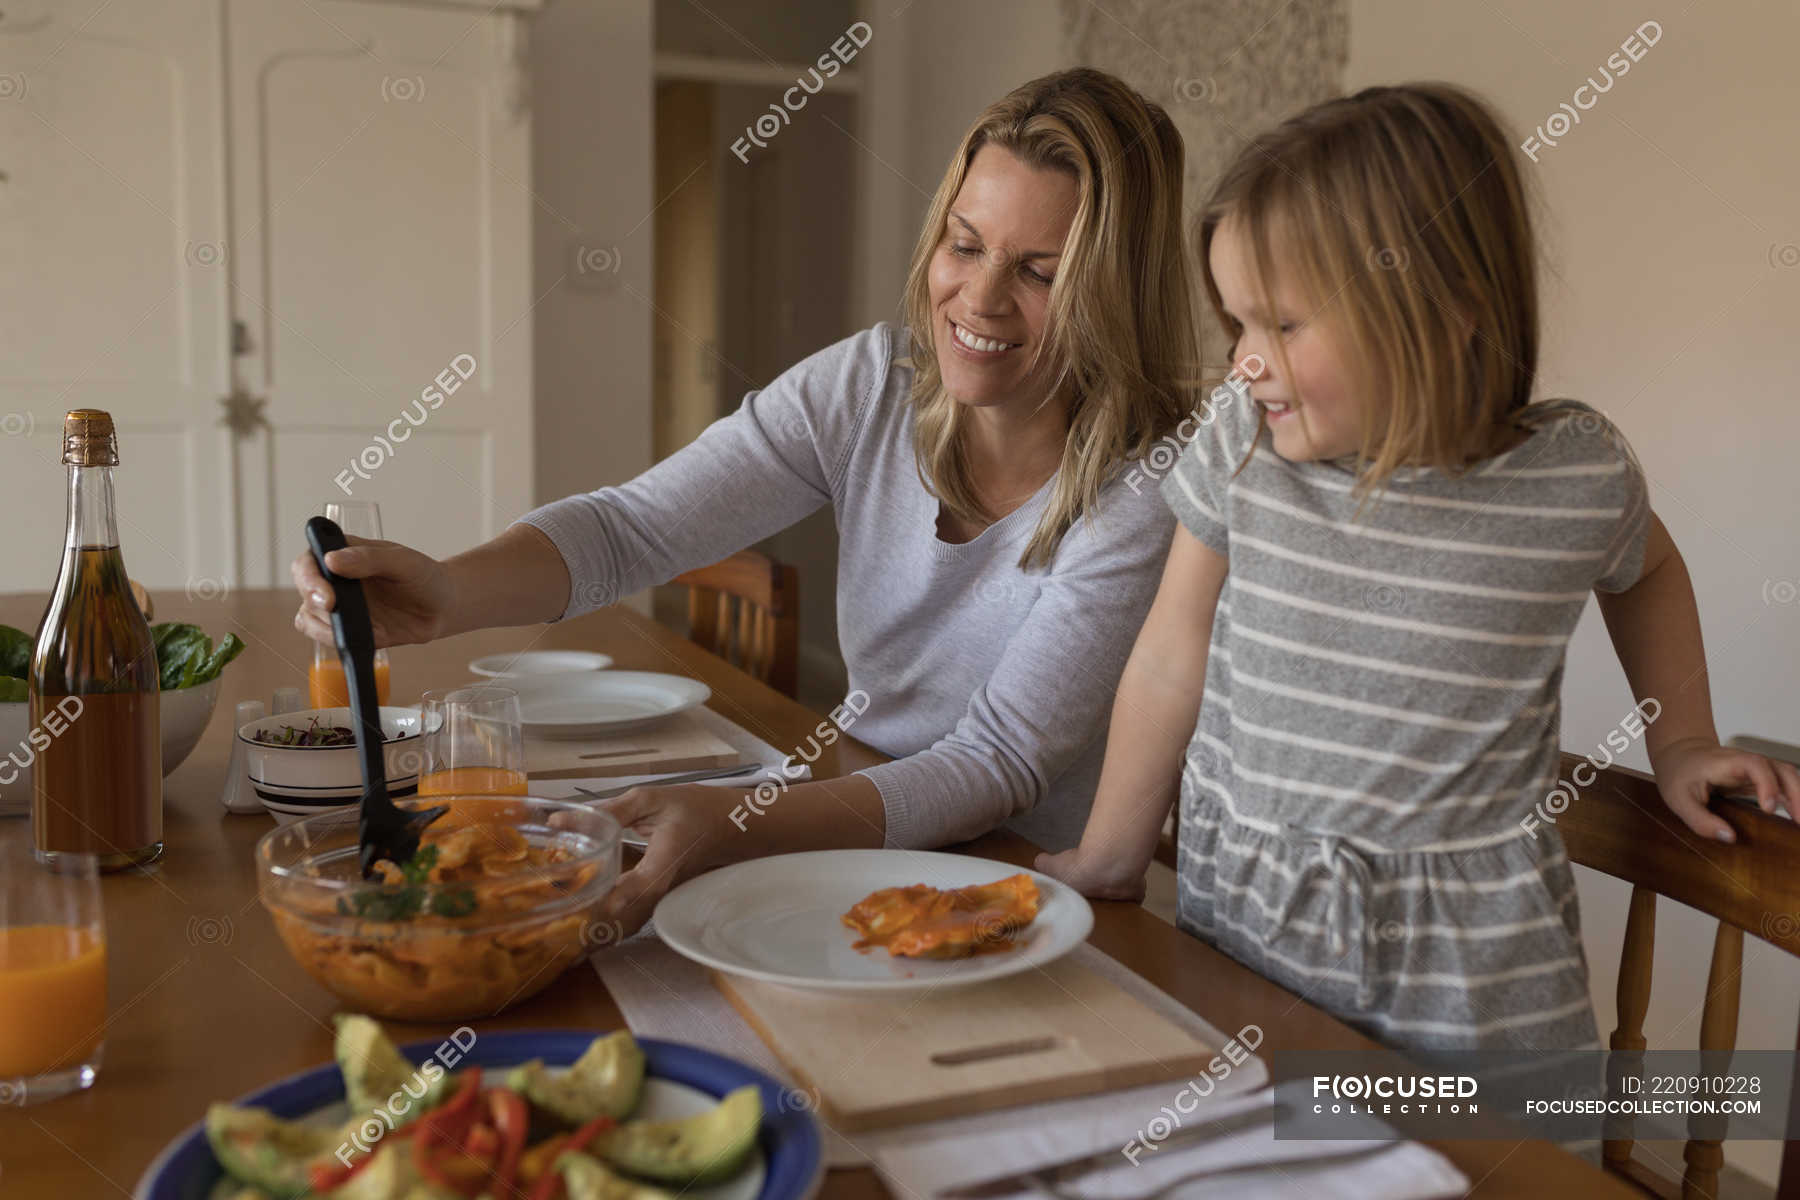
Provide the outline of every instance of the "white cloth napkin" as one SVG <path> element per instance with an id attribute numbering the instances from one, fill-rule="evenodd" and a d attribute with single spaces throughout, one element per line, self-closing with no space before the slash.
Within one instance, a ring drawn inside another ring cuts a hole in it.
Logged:
<path id="1" fill-rule="evenodd" d="M 693 710 L 694 715 L 708 730 L 738 751 L 741 761 L 756 761 L 766 769 L 758 774 L 747 773 L 718 779 L 697 781 L 706 785 L 750 789 L 763 780 L 785 780 L 789 784 L 812 777 L 810 767 L 796 759 L 789 771 L 782 771 L 782 763 L 795 752 L 778 749 L 714 711 L 701 707 Z M 599 790 L 654 783 L 670 774 L 682 774 L 687 772 L 669 772 L 664 774 L 531 780 L 532 794 L 559 799 L 581 799 L 577 787 Z"/>
<path id="2" fill-rule="evenodd" d="M 1195 1179 L 1177 1194 L 1275 1200 L 1366 1200 L 1416 1200 L 1465 1194 L 1469 1181 L 1443 1156 L 1417 1142 L 1275 1141 L 1272 1122 L 1156 1150 L 1148 1125 L 1159 1110 L 1125 1102 L 1125 1093 L 1108 1096 L 1104 1105 L 1091 1105 L 1080 1119 L 1018 1123 L 1003 1136 L 950 1130 L 924 1138 L 906 1130 L 875 1149 L 876 1167 L 900 1196 L 930 1197 L 948 1188 L 1042 1167 L 1086 1153 L 1108 1152 L 1107 1162 L 1060 1184 L 1060 1190 L 1087 1200 L 1124 1200 L 1147 1196 L 1192 1173 L 1226 1167 L 1281 1163 L 1252 1171 Z M 1273 1092 L 1266 1090 L 1216 1099 L 1184 1120 L 1189 1126 L 1230 1113 L 1269 1106 Z M 1366 1148 L 1378 1150 L 1368 1158 L 1310 1166 L 1283 1161 L 1331 1155 Z M 1042 1195 L 1027 1186 L 1012 1195 Z M 1127 1145 L 1135 1148 L 1135 1161 L 1125 1153 Z"/>

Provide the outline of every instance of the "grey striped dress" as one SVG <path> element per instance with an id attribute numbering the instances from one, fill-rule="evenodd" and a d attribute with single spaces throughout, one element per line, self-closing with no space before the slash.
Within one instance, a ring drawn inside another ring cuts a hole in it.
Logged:
<path id="1" fill-rule="evenodd" d="M 1357 519 L 1348 464 L 1287 462 L 1272 451 L 1266 431 L 1237 475 L 1258 423 L 1248 402 L 1223 402 L 1161 484 L 1164 497 L 1187 530 L 1230 560 L 1210 648 L 1202 710 L 1184 762 L 1179 829 L 1179 921 L 1182 927 L 1378 1040 L 1410 1049 L 1567 1049 L 1597 1044 L 1571 866 L 1552 826 L 1525 831 L 1520 819 L 1557 784 L 1560 692 L 1567 643 L 1591 590 L 1623 591 L 1641 575 L 1650 512 L 1643 476 L 1624 439 L 1602 414 L 1573 400 L 1534 405 L 1536 428 L 1522 444 L 1456 478 L 1430 468 L 1404 468 Z"/>

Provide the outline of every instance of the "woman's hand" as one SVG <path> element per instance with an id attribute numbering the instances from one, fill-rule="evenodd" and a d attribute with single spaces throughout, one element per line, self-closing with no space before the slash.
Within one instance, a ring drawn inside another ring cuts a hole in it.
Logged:
<path id="1" fill-rule="evenodd" d="M 1701 835 L 1728 842 L 1736 840 L 1729 824 L 1706 808 L 1711 787 L 1735 790 L 1754 788 L 1759 807 L 1772 814 L 1779 806 L 1800 821 L 1800 768 L 1747 751 L 1724 747 L 1708 737 L 1685 738 L 1660 748 L 1653 762 L 1656 782 L 1666 803 L 1689 828 Z"/>
<path id="2" fill-rule="evenodd" d="M 451 579 L 443 563 L 399 543 L 347 537 L 348 545 L 325 556 L 332 573 L 362 581 L 377 647 L 428 642 L 446 633 L 446 619 L 452 596 Z M 294 558 L 290 572 L 303 601 L 293 623 L 300 632 L 327 646 L 335 644 L 329 618 L 336 599 L 309 550 Z"/>
<path id="3" fill-rule="evenodd" d="M 1141 902 L 1145 898 L 1147 865 L 1140 865 L 1135 869 L 1120 856 L 1099 854 L 1079 847 L 1056 854 L 1039 854 L 1034 863 L 1034 869 L 1068 884 L 1083 895 L 1095 899 Z"/>
<path id="4" fill-rule="evenodd" d="M 731 841 L 742 836 L 742 830 L 731 822 L 730 812 L 745 801 L 746 793 L 736 788 L 690 784 L 637 787 L 599 806 L 627 829 L 635 829 L 648 843 L 638 863 L 622 875 L 604 902 L 603 917 L 617 924 L 620 938 L 636 932 L 649 918 L 656 904 L 671 888 L 710 867 L 731 861 Z"/>

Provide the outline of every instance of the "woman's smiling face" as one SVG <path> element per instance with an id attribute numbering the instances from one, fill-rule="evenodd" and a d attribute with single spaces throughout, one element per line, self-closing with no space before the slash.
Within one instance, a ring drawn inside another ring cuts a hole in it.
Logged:
<path id="1" fill-rule="evenodd" d="M 990 144 L 982 147 L 971 161 L 930 264 L 928 278 L 935 353 L 946 392 L 961 404 L 983 407 L 1014 401 L 1035 407 L 1050 386 L 1047 369 L 1031 370 L 1045 332 L 1049 294 L 1078 202 L 1077 180 L 1065 171 L 1030 167 L 1008 150 Z"/>

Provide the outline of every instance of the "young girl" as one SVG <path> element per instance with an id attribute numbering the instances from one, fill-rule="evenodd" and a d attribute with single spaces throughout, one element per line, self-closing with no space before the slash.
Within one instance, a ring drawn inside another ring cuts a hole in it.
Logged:
<path id="1" fill-rule="evenodd" d="M 1480 101 L 1448 85 L 1378 87 L 1310 109 L 1250 144 L 1224 174 L 1200 217 L 1199 251 L 1209 298 L 1231 335 L 1241 389 L 1218 391 L 1161 490 L 1180 522 L 1157 596 L 1120 682 L 1095 806 L 1079 847 L 1037 864 L 1095 897 L 1136 898 L 1180 776 L 1179 925 L 1378 1039 L 1414 1049 L 1578 1048 L 1596 1043 L 1571 867 L 1553 827 L 1523 820 L 1557 783 L 1560 688 L 1568 639 L 1592 590 L 1633 689 L 1654 719 L 1644 737 L 1666 803 L 1697 834 L 1731 840 L 1730 826 L 1704 808 L 1708 785 L 1753 786 L 1763 807 L 1800 814 L 1800 771 L 1717 744 L 1692 591 L 1681 558 L 1648 504 L 1644 476 L 1616 428 L 1575 400 L 1530 404 L 1539 338 L 1533 239 L 1511 141 Z"/>

